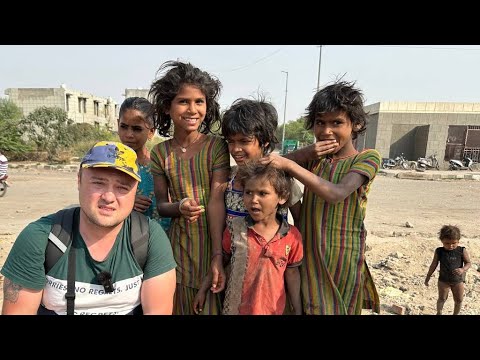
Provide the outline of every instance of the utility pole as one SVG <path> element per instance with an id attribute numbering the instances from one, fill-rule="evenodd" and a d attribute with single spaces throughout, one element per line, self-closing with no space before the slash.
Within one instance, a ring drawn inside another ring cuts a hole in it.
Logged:
<path id="1" fill-rule="evenodd" d="M 320 45 L 318 46 L 320 50 L 319 51 L 319 58 L 318 69 L 317 86 L 317 93 L 319 90 L 320 85 L 320 81 L 321 63 L 322 49 L 323 45 Z"/>
<path id="2" fill-rule="evenodd" d="M 322 49 L 323 45 L 319 45 L 319 58 L 318 69 L 317 86 L 316 91 L 318 92 L 320 88 L 320 81 L 321 65 L 321 61 Z M 314 134 L 313 140 L 313 144 L 315 144 L 316 140 L 315 136 Z"/>
<path id="3" fill-rule="evenodd" d="M 286 116 L 287 95 L 288 89 L 288 71 L 280 71 L 286 74 L 286 81 L 285 94 L 284 113 L 283 126 L 282 143 L 281 154 L 283 154 L 284 148 L 285 134 Z"/>

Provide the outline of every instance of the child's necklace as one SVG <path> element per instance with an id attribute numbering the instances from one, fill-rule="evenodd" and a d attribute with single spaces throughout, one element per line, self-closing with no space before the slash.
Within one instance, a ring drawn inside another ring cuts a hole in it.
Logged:
<path id="1" fill-rule="evenodd" d="M 198 132 L 196 137 L 191 143 L 186 146 L 182 146 L 178 140 L 174 137 L 173 136 L 174 141 L 178 144 L 182 152 L 185 153 L 189 147 L 195 143 L 198 139 L 200 135 L 200 133 Z"/>

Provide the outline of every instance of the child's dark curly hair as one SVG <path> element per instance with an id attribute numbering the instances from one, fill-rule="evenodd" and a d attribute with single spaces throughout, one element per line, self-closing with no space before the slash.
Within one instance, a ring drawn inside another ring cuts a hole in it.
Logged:
<path id="1" fill-rule="evenodd" d="M 308 130 L 312 129 L 315 123 L 315 118 L 319 115 L 332 112 L 345 111 L 352 123 L 353 132 L 352 139 L 356 139 L 357 135 L 366 131 L 366 122 L 367 114 L 364 110 L 364 101 L 362 91 L 354 87 L 356 82 L 338 81 L 333 84 L 325 87 L 317 92 L 307 108 L 305 127 Z"/>
<path id="2" fill-rule="evenodd" d="M 158 130 L 159 134 L 163 136 L 170 136 L 169 131 L 171 124 L 171 116 L 165 113 L 170 109 L 172 101 L 184 85 L 191 85 L 200 89 L 205 96 L 206 100 L 206 116 L 200 126 L 199 131 L 205 134 L 212 132 L 213 125 L 216 125 L 215 131 L 221 127 L 220 111 L 220 107 L 217 101 L 221 91 L 222 86 L 220 81 L 208 73 L 203 71 L 189 63 L 185 63 L 177 61 L 167 61 L 161 65 L 157 72 L 157 76 L 161 73 L 170 68 L 163 76 L 155 80 L 152 84 L 148 95 L 152 100 L 155 110 L 155 126 Z"/>
<path id="3" fill-rule="evenodd" d="M 439 239 L 442 240 L 460 240 L 461 235 L 460 230 L 457 226 L 451 225 L 444 225 L 441 229 L 439 233 Z"/>
<path id="4" fill-rule="evenodd" d="M 261 97 L 257 100 L 239 98 L 223 113 L 222 120 L 222 136 L 226 139 L 231 136 L 238 134 L 249 136 L 255 136 L 263 150 L 263 155 L 267 155 L 273 151 L 278 141 L 276 137 L 276 131 L 278 124 L 278 115 L 274 106 Z"/>

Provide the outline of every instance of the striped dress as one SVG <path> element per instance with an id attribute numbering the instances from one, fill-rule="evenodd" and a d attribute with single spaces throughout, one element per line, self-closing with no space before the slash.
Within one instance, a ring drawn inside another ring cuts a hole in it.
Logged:
<path id="1" fill-rule="evenodd" d="M 373 180 L 380 166 L 381 156 L 376 150 L 368 149 L 349 157 L 330 161 L 324 158 L 308 163 L 306 168 L 317 176 L 336 184 L 349 172 L 354 172 L 365 176 L 369 180 L 344 200 L 335 204 L 329 204 L 305 187 L 300 220 L 300 227 L 304 242 L 304 261 L 301 269 L 303 306 L 306 314 L 361 314 L 362 308 L 369 308 L 379 313 L 380 309 L 379 298 L 365 259 L 366 230 L 364 224 L 368 194 Z"/>
<path id="2" fill-rule="evenodd" d="M 172 203 L 177 202 L 186 197 L 194 199 L 199 205 L 204 205 L 206 210 L 210 194 L 211 179 L 214 171 L 230 169 L 230 161 L 228 149 L 225 141 L 218 136 L 208 135 L 201 150 L 190 159 L 186 160 L 178 157 L 171 145 L 171 141 L 166 141 L 158 144 L 151 150 L 151 171 L 154 176 L 165 176 L 167 181 Z M 172 245 L 174 257 L 177 263 L 176 273 L 177 279 L 177 287 L 175 295 L 173 314 L 194 314 L 193 307 L 193 299 L 210 267 L 211 251 L 211 240 L 209 234 L 207 219 L 207 214 L 205 211 L 195 223 L 190 223 L 183 217 L 173 217 L 168 235 Z M 218 294 L 212 294 L 209 290 L 202 314 L 219 314 L 221 309 Z"/>

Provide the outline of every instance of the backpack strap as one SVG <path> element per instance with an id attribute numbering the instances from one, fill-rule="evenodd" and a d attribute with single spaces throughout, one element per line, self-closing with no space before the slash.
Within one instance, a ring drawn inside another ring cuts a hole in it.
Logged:
<path id="1" fill-rule="evenodd" d="M 67 291 L 65 295 L 67 302 L 67 315 L 74 315 L 75 299 L 76 295 L 75 294 L 75 286 L 76 264 L 76 249 L 73 243 L 69 251 L 68 258 L 67 282 Z"/>
<path id="2" fill-rule="evenodd" d="M 72 240 L 72 233 L 74 228 L 78 227 L 77 217 L 78 219 L 79 206 L 58 211 L 55 215 L 52 227 L 49 234 L 45 257 L 45 275 L 49 271 L 66 251 Z M 65 295 L 67 302 L 67 315 L 74 315 L 75 287 L 76 255 L 75 247 L 71 246 L 68 256 L 67 285 L 67 291 Z"/>
<path id="3" fill-rule="evenodd" d="M 143 270 L 146 262 L 148 249 L 149 231 L 149 225 L 148 218 L 143 214 L 133 210 L 130 215 L 131 219 L 131 234 L 130 234 L 133 251 L 135 257 L 142 270 Z"/>
<path id="4" fill-rule="evenodd" d="M 65 209 L 58 211 L 55 215 L 51 230 L 48 237 L 48 242 L 46 250 L 44 267 L 45 265 L 45 274 L 47 274 L 67 249 L 72 239 L 71 238 L 73 223 L 79 211 L 79 207 L 75 207 L 73 208 Z"/>

